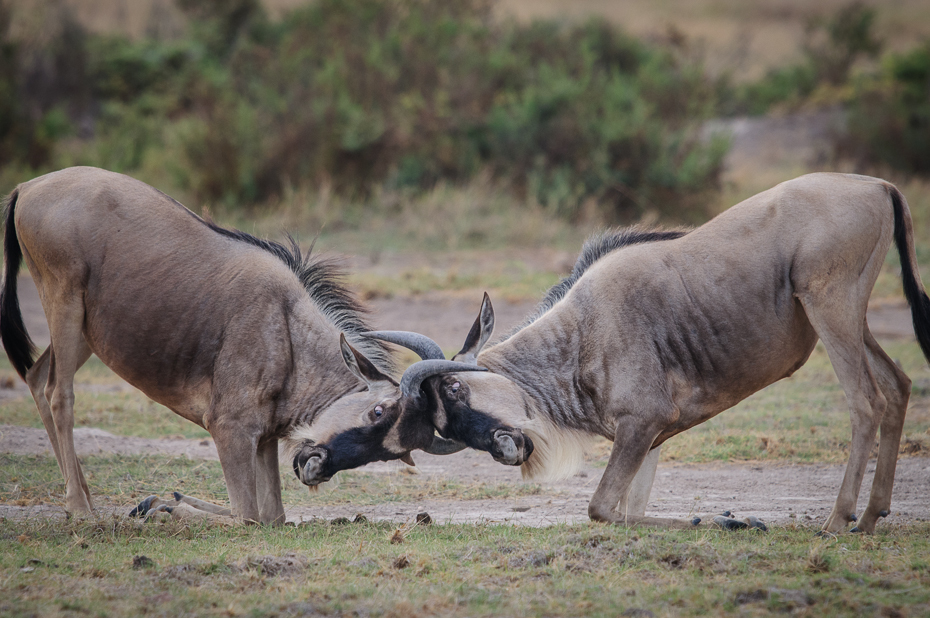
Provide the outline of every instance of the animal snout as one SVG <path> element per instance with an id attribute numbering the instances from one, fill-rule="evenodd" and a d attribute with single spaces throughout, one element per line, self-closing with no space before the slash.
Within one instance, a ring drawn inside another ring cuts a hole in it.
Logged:
<path id="1" fill-rule="evenodd" d="M 295 457 L 293 464 L 295 473 L 300 481 L 306 485 L 313 486 L 330 480 L 331 475 L 326 476 L 324 472 L 324 468 L 328 458 L 328 454 L 325 449 L 317 447 L 304 447 Z"/>
<path id="2" fill-rule="evenodd" d="M 532 451 L 532 445 L 529 439 L 524 436 L 519 430 L 498 429 L 494 431 L 490 452 L 495 460 L 506 465 L 521 465 L 529 456 Z"/>

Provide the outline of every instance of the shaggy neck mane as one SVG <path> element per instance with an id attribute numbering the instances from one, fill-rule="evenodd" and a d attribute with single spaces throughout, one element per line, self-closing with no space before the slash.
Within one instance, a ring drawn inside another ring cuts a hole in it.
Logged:
<path id="1" fill-rule="evenodd" d="M 546 314 L 555 304 L 563 298 L 583 274 L 597 261 L 611 252 L 633 245 L 680 238 L 691 230 L 647 230 L 636 226 L 610 230 L 590 236 L 585 242 L 571 273 L 549 289 L 532 314 L 525 319 L 523 323 L 502 338 L 500 342 L 505 341 L 523 329 L 529 326 Z"/>
<path id="2" fill-rule="evenodd" d="M 378 341 L 361 337 L 360 333 L 372 330 L 363 317 L 368 312 L 343 284 L 344 272 L 334 259 L 315 256 L 310 252 L 304 255 L 295 239 L 288 233 L 287 240 L 289 246 L 273 241 L 261 239 L 241 231 L 221 227 L 205 220 L 206 225 L 219 234 L 252 245 L 270 253 L 282 261 L 293 272 L 318 308 L 346 337 L 351 344 L 364 354 L 382 371 L 394 372 L 394 362 L 386 345 Z"/>
<path id="3" fill-rule="evenodd" d="M 394 373 L 396 369 L 394 361 L 385 343 L 361 337 L 361 333 L 372 330 L 364 318 L 367 311 L 343 284 L 344 273 L 335 260 L 312 256 L 309 252 L 305 257 L 293 236 L 287 235 L 289 247 L 274 241 L 261 239 L 239 230 L 224 228 L 212 222 L 203 219 L 163 192 L 157 191 L 215 232 L 226 237 L 255 246 L 277 257 L 293 272 L 321 313 L 346 335 L 348 341 L 371 360 L 384 373 Z"/>

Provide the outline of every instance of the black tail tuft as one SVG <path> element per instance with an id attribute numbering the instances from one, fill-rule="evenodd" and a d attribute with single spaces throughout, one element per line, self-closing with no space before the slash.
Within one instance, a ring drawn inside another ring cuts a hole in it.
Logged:
<path id="1" fill-rule="evenodd" d="M 894 230 L 895 243 L 897 247 L 901 264 L 901 272 L 905 297 L 911 308 L 914 330 L 920 346 L 926 359 L 930 362 L 930 300 L 920 281 L 913 244 L 913 240 L 909 231 L 910 227 L 909 223 L 910 215 L 904 199 L 900 192 L 894 187 L 890 187 L 890 195 L 893 203 L 895 225 Z"/>
<path id="2" fill-rule="evenodd" d="M 25 328 L 18 300 L 17 287 L 17 278 L 23 255 L 16 234 L 14 220 L 14 211 L 19 192 L 15 190 L 8 198 L 4 213 L 5 227 L 4 244 L 5 267 L 3 288 L 0 292 L 0 339 L 11 363 L 19 375 L 25 379 L 26 372 L 33 366 L 36 348 Z"/>

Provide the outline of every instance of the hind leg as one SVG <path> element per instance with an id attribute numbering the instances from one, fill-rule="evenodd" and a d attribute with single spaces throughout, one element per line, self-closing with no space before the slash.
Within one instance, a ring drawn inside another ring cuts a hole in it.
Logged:
<path id="1" fill-rule="evenodd" d="M 873 532 L 878 518 L 886 516 L 890 511 L 892 491 L 900 441 L 910 393 L 911 381 L 903 371 L 888 357 L 875 340 L 867 327 L 864 334 L 868 358 L 876 379 L 887 401 L 887 407 L 881 420 L 879 454 L 868 505 L 857 525 L 858 530 L 867 533 Z"/>
<path id="2" fill-rule="evenodd" d="M 29 387 L 46 430 L 61 473 L 65 475 L 65 468 L 63 467 L 57 432 L 48 400 L 45 395 L 51 363 L 52 348 L 50 345 L 37 360 L 33 366 L 26 374 L 26 382 Z M 93 506 L 91 495 L 82 471 L 79 465 L 78 473 L 81 486 L 85 493 L 89 504 Z M 79 358 L 78 367 L 82 366 L 91 355 L 91 351 L 85 343 L 83 353 Z"/>
<path id="3" fill-rule="evenodd" d="M 855 299 L 844 296 L 838 297 L 826 296 L 831 302 L 817 302 L 808 297 L 801 300 L 808 317 L 824 344 L 849 406 L 852 434 L 849 458 L 839 494 L 834 507 L 823 528 L 827 532 L 835 533 L 844 529 L 848 523 L 856 519 L 855 511 L 868 458 L 879 425 L 886 409 L 887 401 L 877 383 L 869 362 L 863 335 L 865 320 L 865 303 L 859 308 Z"/>
<path id="4" fill-rule="evenodd" d="M 633 479 L 627 498 L 626 511 L 625 515 L 644 517 L 645 511 L 654 481 L 661 447 L 656 447 L 650 450 Z"/>
<path id="5" fill-rule="evenodd" d="M 84 318 L 83 300 L 80 294 L 65 294 L 60 296 L 52 306 L 55 310 L 49 312 L 49 326 L 52 344 L 50 348 L 48 377 L 44 394 L 50 410 L 58 445 L 59 462 L 66 484 L 66 511 L 73 513 L 88 512 L 92 509 L 89 494 L 74 447 L 73 438 L 74 415 L 73 408 L 74 401 L 73 382 L 74 374 L 89 356 L 89 350 L 83 338 L 82 327 Z"/>
<path id="6" fill-rule="evenodd" d="M 61 472 L 64 473 L 57 434 L 48 401 L 45 396 L 45 388 L 48 383 L 52 347 L 50 345 L 37 360 L 33 366 L 26 374 L 25 378 L 45 427 Z"/>

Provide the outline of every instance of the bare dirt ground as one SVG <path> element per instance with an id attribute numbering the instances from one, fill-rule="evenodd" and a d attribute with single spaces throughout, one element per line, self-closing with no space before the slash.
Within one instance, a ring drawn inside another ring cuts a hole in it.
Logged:
<path id="1" fill-rule="evenodd" d="M 661 463 L 646 513 L 658 516 L 685 517 L 731 510 L 735 516 L 753 515 L 773 524 L 822 522 L 831 509 L 843 475 L 844 465 L 711 464 L 707 465 Z M 355 516 L 358 512 L 374 520 L 412 521 L 419 512 L 427 511 L 436 522 L 503 522 L 534 526 L 586 521 L 588 502 L 604 470 L 588 465 L 577 475 L 563 482 L 543 485 L 540 494 L 503 499 L 467 501 L 424 500 L 360 507 L 350 505 L 312 508 L 290 505 L 287 510 L 289 521 Z M 446 348 L 454 348 L 473 322 L 479 299 L 460 294 L 432 293 L 411 298 L 379 299 L 371 302 L 375 327 L 416 330 L 433 337 Z M 425 481 L 438 477 L 470 482 L 521 482 L 519 470 L 497 464 L 487 454 L 468 451 L 442 458 L 417 452 L 415 471 L 399 462 L 371 464 L 362 470 L 379 474 L 417 473 Z M 217 459 L 216 450 L 211 440 L 148 439 L 118 436 L 93 428 L 76 428 L 75 441 L 79 456 L 106 453 L 157 453 L 201 459 Z M 903 523 L 930 518 L 930 458 L 911 457 L 899 459 L 890 523 Z M 44 430 L 0 424 L 0 452 L 18 454 L 52 453 Z M 870 308 L 869 323 L 878 337 L 912 337 L 909 312 L 904 305 L 884 303 Z M 28 277 L 20 281 L 20 298 L 29 331 L 40 345 L 48 344 L 47 329 L 35 289 Z M 5 504 L 0 495 L 0 517 L 63 516 L 61 506 L 43 505 L 24 507 Z M 497 303 L 498 329 L 507 330 L 523 319 L 534 303 Z M 25 385 L 18 381 L 11 389 L 0 389 L 0 401 L 27 396 Z M 858 510 L 864 510 L 875 464 L 869 463 Z M 338 491 L 338 482 L 330 489 Z"/>

